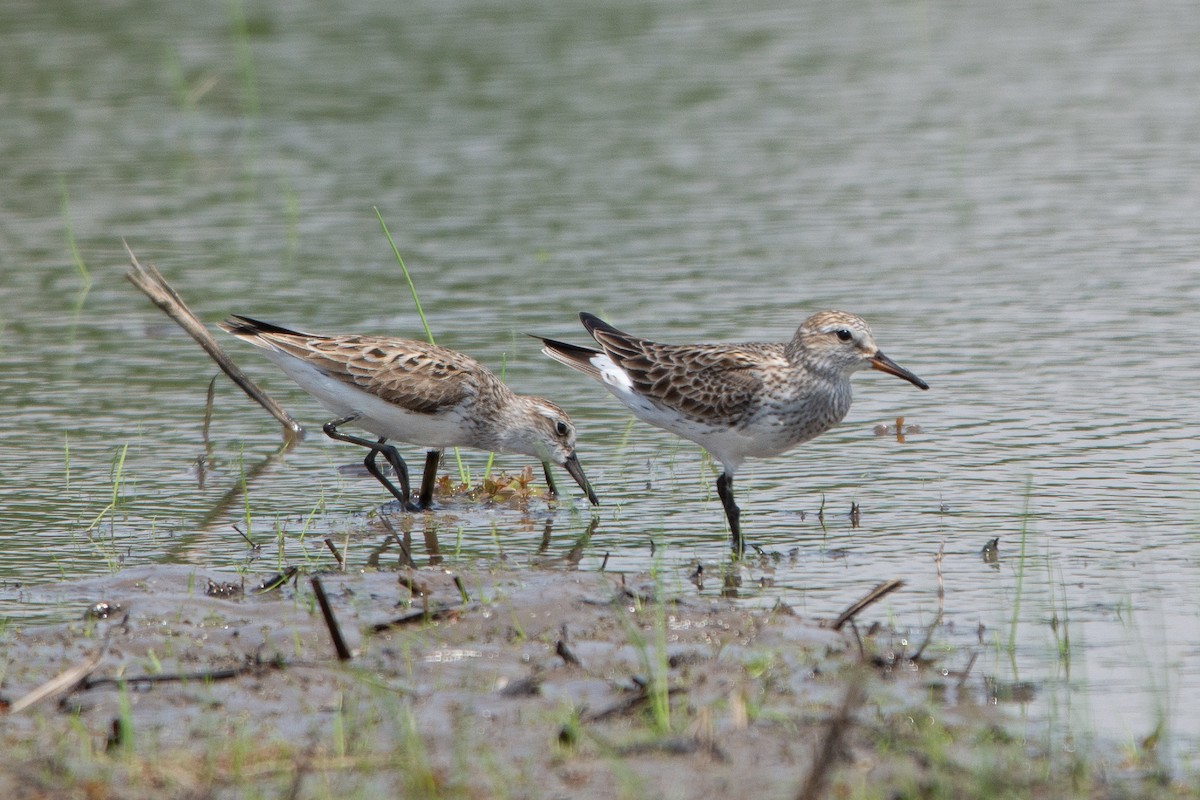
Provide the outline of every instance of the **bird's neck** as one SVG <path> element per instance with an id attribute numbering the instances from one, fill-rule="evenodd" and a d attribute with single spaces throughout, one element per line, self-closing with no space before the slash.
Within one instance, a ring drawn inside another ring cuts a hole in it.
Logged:
<path id="1" fill-rule="evenodd" d="M 530 432 L 534 429 L 537 413 L 532 403 L 522 396 L 510 394 L 497 417 L 494 424 L 489 426 L 486 437 L 488 441 L 488 448 L 495 452 L 526 455 L 539 457 Z"/>

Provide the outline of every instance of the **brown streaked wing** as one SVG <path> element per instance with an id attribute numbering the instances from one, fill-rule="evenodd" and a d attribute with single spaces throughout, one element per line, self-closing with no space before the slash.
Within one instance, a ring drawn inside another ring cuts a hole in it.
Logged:
<path id="1" fill-rule="evenodd" d="M 653 342 L 596 328 L 592 333 L 612 359 L 626 371 L 638 392 L 660 406 L 674 410 L 688 418 L 720 425 L 735 424 L 753 406 L 755 397 L 762 391 L 761 371 L 774 354 L 762 345 L 672 345 Z"/>
<path id="2" fill-rule="evenodd" d="M 303 358 L 326 373 L 373 394 L 390 403 L 420 413 L 435 413 L 479 395 L 480 379 L 492 376 L 481 364 L 465 355 L 446 348 L 417 341 L 395 338 L 355 335 L 342 337 L 309 337 L 300 342 L 292 339 L 287 344 L 272 336 L 272 341 L 290 353 Z"/>

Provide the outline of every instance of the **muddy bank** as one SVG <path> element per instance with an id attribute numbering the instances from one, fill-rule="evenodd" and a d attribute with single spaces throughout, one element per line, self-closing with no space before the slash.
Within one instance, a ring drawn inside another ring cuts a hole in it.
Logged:
<path id="1" fill-rule="evenodd" d="M 0 777 L 0 793 L 8 797 L 665 797 L 698 798 L 744 793 L 766 798 L 797 796 L 814 773 L 846 789 L 891 786 L 897 796 L 918 795 L 938 778 L 921 743 L 934 733 L 942 758 L 980 760 L 968 753 L 982 738 L 1003 736 L 959 684 L 963 677 L 904 661 L 904 647 L 889 636 L 834 632 L 781 607 L 768 611 L 744 608 L 735 601 L 670 597 L 649 578 L 556 569 L 435 569 L 320 575 L 324 589 L 353 658 L 339 662 L 307 576 L 257 595 L 237 575 L 184 567 L 155 567 L 54 587 L 63 603 L 77 603 L 81 617 L 71 624 L 7 629 L 3 638 L 3 697 L 12 703 L 53 676 L 75 668 L 87 673 L 72 686 L 4 719 L 7 766 Z M 961 743 L 950 730 L 961 723 L 971 732 Z"/>

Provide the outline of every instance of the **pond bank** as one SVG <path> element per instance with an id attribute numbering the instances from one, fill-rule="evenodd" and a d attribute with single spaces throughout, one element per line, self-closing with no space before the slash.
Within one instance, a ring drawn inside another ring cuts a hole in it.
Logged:
<path id="1" fill-rule="evenodd" d="M 727 600 L 667 597 L 650 577 L 545 568 L 480 568 L 321 575 L 321 582 L 353 657 L 339 663 L 307 577 L 257 595 L 237 574 L 184 567 L 143 568 L 55 587 L 82 611 L 77 623 L 8 629 L 3 636 L 3 698 L 12 703 L 53 676 L 78 667 L 88 671 L 83 683 L 6 718 L 0 791 L 7 797 L 711 797 L 742 793 L 763 797 L 827 796 L 847 797 L 1012 796 L 1196 796 L 1156 774 L 1152 764 L 1100 764 L 1079 753 L 1054 752 L 1006 734 L 1002 712 L 989 706 L 979 677 L 905 659 L 913 647 L 883 630 L 834 632 L 783 607 L 762 611 Z"/>

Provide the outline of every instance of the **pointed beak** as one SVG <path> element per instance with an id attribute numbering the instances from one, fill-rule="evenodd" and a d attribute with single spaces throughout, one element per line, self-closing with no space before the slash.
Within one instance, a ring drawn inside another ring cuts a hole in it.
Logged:
<path id="1" fill-rule="evenodd" d="M 875 369 L 901 378 L 908 381 L 924 391 L 929 388 L 928 384 L 913 373 L 902 367 L 878 350 L 870 359 L 871 367 Z"/>
<path id="2" fill-rule="evenodd" d="M 576 455 L 573 453 L 564 461 L 563 466 L 569 474 L 583 490 L 592 505 L 599 505 L 598 499 L 585 475 Z"/>

